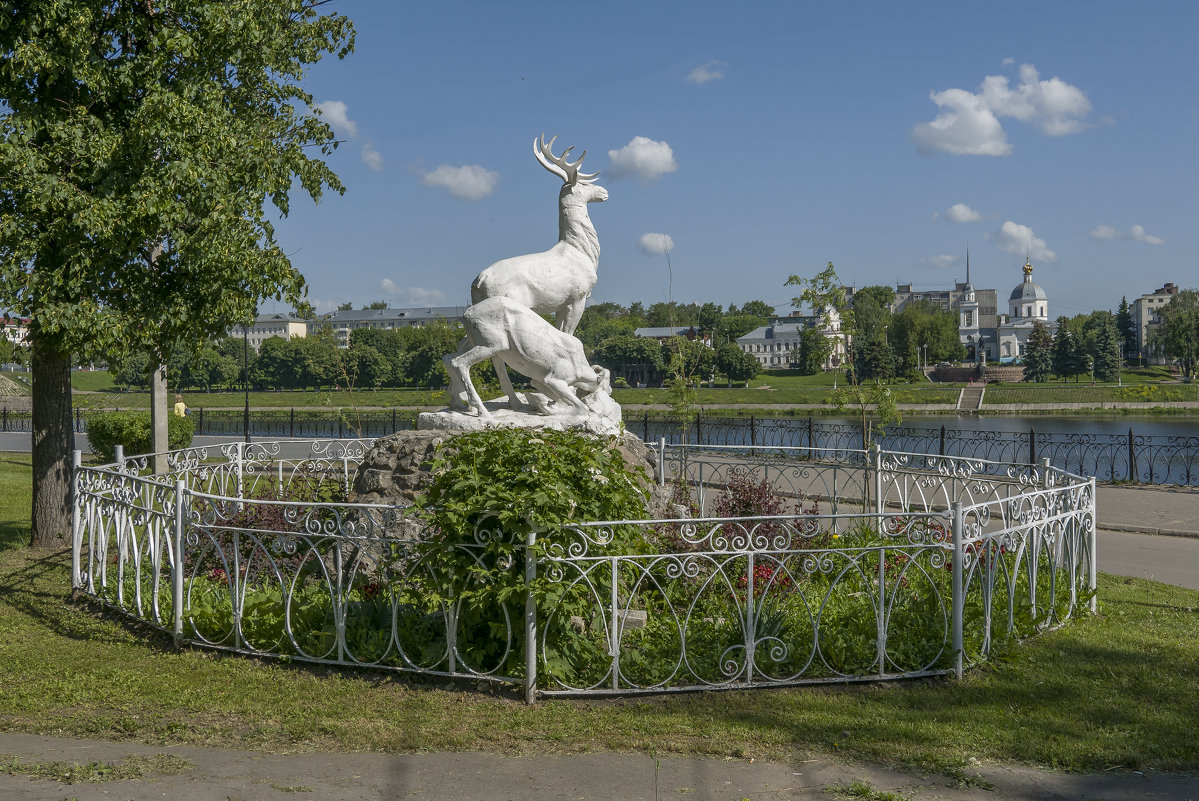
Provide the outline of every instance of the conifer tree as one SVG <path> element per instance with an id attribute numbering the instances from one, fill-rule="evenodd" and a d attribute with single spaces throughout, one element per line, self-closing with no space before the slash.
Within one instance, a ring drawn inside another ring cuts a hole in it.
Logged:
<path id="1" fill-rule="evenodd" d="M 1138 352 L 1138 345 L 1135 321 L 1126 297 L 1122 297 L 1117 314 L 1116 321 L 1119 337 L 1119 342 L 1123 342 L 1123 358 L 1129 358 Z"/>
<path id="2" fill-rule="evenodd" d="M 1120 338 L 1115 324 L 1108 320 L 1097 331 L 1094 359 L 1094 376 L 1097 381 L 1108 383 L 1115 382 L 1119 379 L 1120 364 Z"/>
<path id="3" fill-rule="evenodd" d="M 1059 316 L 1057 323 L 1057 330 L 1053 339 L 1052 360 L 1052 368 L 1054 373 L 1063 380 L 1071 376 L 1075 376 L 1079 372 L 1080 352 L 1076 339 L 1066 319 Z"/>
<path id="4" fill-rule="evenodd" d="M 1034 325 L 1026 345 L 1023 359 L 1024 365 L 1024 381 L 1040 383 L 1048 381 L 1053 370 L 1054 342 L 1048 327 L 1038 320 Z"/>

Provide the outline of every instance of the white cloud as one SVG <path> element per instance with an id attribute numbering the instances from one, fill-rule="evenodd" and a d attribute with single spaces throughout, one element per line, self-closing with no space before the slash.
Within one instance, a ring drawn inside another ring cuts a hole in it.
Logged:
<path id="1" fill-rule="evenodd" d="M 625 147 L 607 152 L 610 159 L 609 176 L 614 179 L 626 177 L 636 177 L 643 181 L 652 181 L 667 173 L 676 171 L 677 167 L 672 148 L 664 141 L 659 142 L 643 136 L 635 136 Z"/>
<path id="2" fill-rule="evenodd" d="M 308 297 L 307 300 L 313 307 L 318 314 L 323 314 L 333 311 L 342 301 L 327 299 L 320 299 L 313 297 Z"/>
<path id="3" fill-rule="evenodd" d="M 348 118 L 348 107 L 343 101 L 331 100 L 315 104 L 315 108 L 320 111 L 326 122 L 338 133 L 352 139 L 357 133 L 356 123 Z"/>
<path id="4" fill-rule="evenodd" d="M 1099 225 L 1088 234 L 1091 238 L 1110 241 L 1120 239 L 1128 239 L 1150 245 L 1163 245 L 1165 240 L 1160 237 L 1148 234 L 1142 225 L 1133 225 L 1127 234 L 1109 225 Z"/>
<path id="5" fill-rule="evenodd" d="M 382 278 L 378 284 L 378 290 L 394 297 L 400 298 L 402 303 L 414 306 L 425 306 L 439 304 L 445 301 L 445 293 L 435 288 L 413 287 L 401 287 L 389 278 Z"/>
<path id="6" fill-rule="evenodd" d="M 997 75 L 985 76 L 976 93 L 954 88 L 930 93 L 930 98 L 942 110 L 932 122 L 917 124 L 911 134 L 922 152 L 942 151 L 957 155 L 1008 155 L 1012 149 L 1000 122 L 1000 117 L 1010 117 L 1034 126 L 1046 135 L 1061 136 L 1078 132 L 1086 126 L 1083 120 L 1093 109 L 1083 90 L 1056 77 L 1043 81 L 1033 64 L 1022 64 L 1019 68 L 1019 84 L 1013 88 L 1007 76 Z"/>
<path id="7" fill-rule="evenodd" d="M 1044 262 L 1051 262 L 1056 260 L 1057 254 L 1049 248 L 1044 240 L 1036 236 L 1030 227 L 1006 220 L 999 231 L 988 237 L 994 240 L 998 248 L 1005 252 L 1027 257 L 1033 260 Z"/>
<path id="8" fill-rule="evenodd" d="M 956 223 L 975 222 L 982 220 L 982 215 L 977 211 L 965 204 L 957 203 L 947 209 L 946 216 L 949 220 Z"/>
<path id="9" fill-rule="evenodd" d="M 1112 226 L 1106 225 L 1098 225 L 1089 235 L 1092 239 L 1111 240 L 1121 238 L 1120 232 Z"/>
<path id="10" fill-rule="evenodd" d="M 949 89 L 942 92 L 932 92 L 929 97 L 940 107 L 947 110 L 941 113 L 931 122 L 919 124 L 911 131 L 920 151 L 928 153 L 942 151 L 957 155 L 1008 155 L 1011 151 L 1011 147 L 997 118 L 980 97 L 961 89 Z"/>
<path id="11" fill-rule="evenodd" d="M 379 152 L 370 141 L 364 143 L 361 152 L 361 156 L 364 163 L 374 171 L 381 171 L 383 167 L 383 158 Z"/>
<path id="12" fill-rule="evenodd" d="M 656 256 L 668 253 L 673 249 L 674 245 L 672 237 L 670 235 L 662 233 L 645 233 L 638 240 L 638 246 L 645 255 L 650 256 Z"/>
<path id="13" fill-rule="evenodd" d="M 921 259 L 922 262 L 936 269 L 944 269 L 953 266 L 959 261 L 959 257 L 949 254 L 941 254 L 936 256 Z"/>
<path id="14" fill-rule="evenodd" d="M 487 169 L 478 165 L 466 165 L 455 167 L 448 165 L 442 165 L 422 176 L 422 183 L 427 186 L 444 188 L 454 197 L 468 201 L 476 201 L 490 194 L 494 189 L 499 179 L 499 173 Z"/>
<path id="15" fill-rule="evenodd" d="M 1085 126 L 1080 119 L 1090 113 L 1092 107 L 1084 92 L 1056 77 L 1042 81 L 1035 66 L 1023 63 L 1019 68 L 1020 84 L 1014 89 L 1010 88 L 1007 76 L 986 76 L 981 87 L 981 95 L 997 116 L 1008 116 L 1036 126 L 1044 133 L 1051 136 L 1060 136 L 1078 132 Z"/>
<path id="16" fill-rule="evenodd" d="M 686 77 L 687 81 L 697 84 L 703 84 L 713 80 L 724 78 L 723 68 L 728 66 L 727 63 L 717 60 L 712 60 L 693 69 Z"/>
<path id="17" fill-rule="evenodd" d="M 1130 231 L 1130 237 L 1136 241 L 1151 245 L 1159 245 L 1164 244 L 1164 239 L 1156 236 L 1147 234 L 1143 226 L 1139 225 L 1133 225 Z"/>
<path id="18" fill-rule="evenodd" d="M 1009 66 L 1015 64 L 1015 59 L 1012 57 L 1006 57 L 1001 61 L 1001 65 L 1005 66 Z"/>

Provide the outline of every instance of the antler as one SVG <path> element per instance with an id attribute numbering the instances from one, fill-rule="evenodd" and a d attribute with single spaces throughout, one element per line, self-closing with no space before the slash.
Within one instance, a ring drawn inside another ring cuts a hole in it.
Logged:
<path id="1" fill-rule="evenodd" d="M 588 184 L 595 182 L 599 173 L 586 174 L 578 171 L 586 155 L 585 149 L 577 161 L 572 163 L 567 161 L 567 156 L 573 151 L 573 146 L 567 148 L 559 157 L 555 157 L 552 152 L 552 148 L 558 136 L 554 136 L 547 144 L 544 139 L 545 134 L 543 132 L 539 139 L 534 139 L 534 153 L 539 162 L 549 171 L 559 177 L 568 185 L 574 185 L 578 183 Z"/>

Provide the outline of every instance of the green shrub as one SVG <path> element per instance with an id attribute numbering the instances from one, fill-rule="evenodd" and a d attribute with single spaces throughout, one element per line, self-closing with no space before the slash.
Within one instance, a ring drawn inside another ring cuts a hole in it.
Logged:
<path id="1" fill-rule="evenodd" d="M 149 412 L 118 411 L 114 412 L 93 412 L 88 415 L 88 438 L 94 452 L 107 462 L 115 460 L 115 445 L 122 445 L 127 455 L 149 453 L 152 449 L 151 417 Z M 168 444 L 171 451 L 191 446 L 194 434 L 194 424 L 190 418 L 168 413 Z"/>
<path id="2" fill-rule="evenodd" d="M 578 532 L 563 525 L 577 521 L 635 520 L 645 517 L 645 475 L 638 476 L 626 463 L 615 438 L 602 438 L 571 432 L 501 428 L 456 436 L 438 451 L 427 490 L 414 501 L 429 529 L 419 546 L 430 581 L 430 592 L 446 605 L 462 600 L 457 616 L 457 650 L 471 665 L 491 665 L 504 658 L 512 660 L 520 654 L 508 651 L 508 639 L 502 619 L 520 620 L 526 586 L 524 544 L 528 531 L 539 531 L 534 554 L 563 553 L 582 542 Z M 539 574 L 531 589 L 544 618 L 552 610 L 567 617 L 591 612 L 590 598 L 581 592 L 566 598 L 566 584 Z M 591 535 L 605 541 L 588 543 L 589 555 L 646 553 L 649 549 L 638 526 L 614 526 Z M 570 646 L 551 637 L 547 649 Z M 506 667 L 515 674 L 523 669 L 518 661 Z"/>

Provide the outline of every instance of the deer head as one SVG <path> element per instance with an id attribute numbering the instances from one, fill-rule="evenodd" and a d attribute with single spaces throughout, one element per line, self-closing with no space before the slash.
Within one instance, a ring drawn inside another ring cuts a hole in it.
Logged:
<path id="1" fill-rule="evenodd" d="M 574 146 L 566 148 L 560 156 L 554 156 L 552 151 L 557 135 L 546 143 L 543 132 L 540 137 L 534 140 L 534 155 L 545 169 L 563 180 L 563 184 L 560 199 L 565 200 L 568 195 L 577 198 L 585 203 L 606 201 L 608 197 L 607 189 L 593 184 L 600 173 L 580 173 L 579 168 L 586 155 L 586 151 L 574 162 L 569 162 L 568 157 Z"/>

